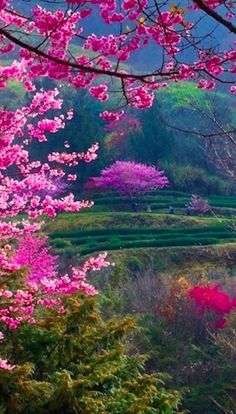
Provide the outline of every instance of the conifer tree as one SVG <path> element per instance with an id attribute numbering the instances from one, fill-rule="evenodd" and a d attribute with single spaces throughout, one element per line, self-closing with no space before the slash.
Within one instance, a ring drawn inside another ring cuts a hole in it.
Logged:
<path id="1" fill-rule="evenodd" d="M 36 326 L 26 325 L 18 329 L 17 335 L 8 338 L 7 347 L 8 356 L 11 350 L 14 359 L 18 365 L 12 370 L 0 370 L 0 414 L 100 414 L 176 414 L 180 396 L 178 392 L 166 389 L 163 381 L 165 375 L 147 374 L 143 371 L 144 358 L 139 355 L 128 355 L 127 350 L 127 342 L 134 328 L 134 321 L 128 317 L 121 319 L 103 320 L 99 311 L 96 297 L 90 297 L 77 294 L 66 299 L 65 313 L 59 314 L 53 309 L 44 309 Z"/>

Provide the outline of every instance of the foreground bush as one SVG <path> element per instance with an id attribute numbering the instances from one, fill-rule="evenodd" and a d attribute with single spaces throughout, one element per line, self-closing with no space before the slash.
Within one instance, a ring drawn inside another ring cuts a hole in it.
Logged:
<path id="1" fill-rule="evenodd" d="M 96 299 L 78 295 L 67 299 L 66 314 L 59 314 L 54 310 L 48 310 L 40 317 L 37 326 L 24 326 L 19 329 L 17 336 L 13 335 L 9 336 L 7 341 L 8 355 L 14 350 L 11 363 L 17 361 L 18 365 L 11 371 L 0 370 L 0 413 L 9 414 L 103 414 L 107 413 L 118 414 L 176 414 L 180 396 L 178 392 L 165 389 L 163 381 L 164 376 L 144 374 L 143 369 L 144 359 L 138 355 L 126 355 L 126 348 L 127 336 L 134 330 L 134 323 L 132 319 L 128 318 L 105 321 L 101 318 L 96 303 Z"/>

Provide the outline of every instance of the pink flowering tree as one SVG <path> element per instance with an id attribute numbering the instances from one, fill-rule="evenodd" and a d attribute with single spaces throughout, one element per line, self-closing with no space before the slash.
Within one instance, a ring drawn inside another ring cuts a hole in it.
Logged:
<path id="1" fill-rule="evenodd" d="M 204 214 L 209 213 L 211 210 L 211 208 L 207 200 L 202 199 L 200 196 L 196 195 L 192 195 L 191 201 L 190 202 L 188 206 L 193 212 Z"/>
<path id="2" fill-rule="evenodd" d="M 163 171 L 156 168 L 156 167 L 130 161 L 116 161 L 115 163 L 101 171 L 101 175 L 98 177 L 93 177 L 88 181 L 87 187 L 117 191 L 122 198 L 130 200 L 132 202 L 150 192 L 160 188 L 163 188 L 168 185 L 168 180 Z"/>
<path id="3" fill-rule="evenodd" d="M 58 90 L 45 91 L 41 90 L 33 94 L 28 105 L 13 111 L 0 108 L 0 235 L 1 239 L 0 254 L 0 340 L 3 341 L 8 332 L 16 329 L 23 323 L 36 323 L 36 314 L 39 306 L 54 307 L 60 312 L 64 312 L 62 301 L 63 296 L 79 291 L 84 292 L 89 295 L 94 295 L 97 291 L 86 281 L 87 273 L 108 265 L 105 254 L 92 258 L 77 268 L 71 268 L 68 274 L 60 275 L 56 265 L 56 261 L 45 244 L 45 238 L 38 238 L 35 232 L 41 229 L 43 222 L 42 218 L 49 217 L 53 219 L 59 212 L 78 212 L 83 208 L 90 207 L 92 202 L 75 200 L 74 195 L 69 192 L 69 183 L 77 178 L 72 169 L 82 161 L 89 162 L 96 158 L 97 144 L 93 145 L 86 153 L 70 152 L 67 147 L 62 153 L 51 152 L 44 163 L 32 158 L 30 151 L 32 140 L 38 140 L 42 145 L 47 139 L 47 133 L 54 133 L 63 128 L 73 115 L 72 110 L 63 116 L 59 113 L 63 101 L 58 98 Z M 0 369 L 13 369 L 12 365 L 4 358 L 0 358 Z"/>

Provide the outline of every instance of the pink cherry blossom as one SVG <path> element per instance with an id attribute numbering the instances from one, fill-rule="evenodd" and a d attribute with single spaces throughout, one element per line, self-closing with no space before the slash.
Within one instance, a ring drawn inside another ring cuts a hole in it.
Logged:
<path id="1" fill-rule="evenodd" d="M 6 370 L 10 371 L 11 370 L 15 368 L 15 365 L 13 365 L 9 364 L 7 360 L 0 359 L 0 368 Z"/>
<path id="2" fill-rule="evenodd" d="M 93 186 L 96 188 L 116 189 L 122 197 L 127 198 L 137 197 L 145 194 L 158 188 L 163 188 L 168 185 L 168 180 L 163 171 L 158 169 L 153 166 L 149 166 L 144 164 L 127 161 L 117 161 L 109 167 L 104 169 L 99 177 L 92 177 L 89 181 L 89 186 Z"/>

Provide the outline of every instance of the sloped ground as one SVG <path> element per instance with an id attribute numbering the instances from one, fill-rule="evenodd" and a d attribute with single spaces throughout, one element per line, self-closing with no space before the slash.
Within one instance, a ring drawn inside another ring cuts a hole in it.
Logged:
<path id="1" fill-rule="evenodd" d="M 233 221 L 228 219 L 221 221 L 215 218 L 201 218 L 183 217 L 143 213 L 142 215 L 138 213 L 120 214 L 105 213 L 98 215 L 82 214 L 74 216 L 68 215 L 64 215 L 46 225 L 46 229 L 50 234 L 52 245 L 57 249 L 68 249 L 77 254 L 84 255 L 100 251 L 107 251 L 138 248 L 157 248 L 183 246 L 196 246 L 222 244 L 236 241 L 236 234 Z"/>
<path id="2" fill-rule="evenodd" d="M 84 255 L 101 251 L 108 251 L 139 248 L 154 248 L 215 245 L 236 241 L 236 236 L 233 213 L 236 206 L 236 197 L 226 197 L 212 196 L 209 201 L 214 207 L 212 213 L 207 216 L 184 216 L 184 207 L 189 201 L 192 195 L 174 191 L 167 190 L 156 192 L 145 197 L 145 201 L 152 209 L 159 206 L 155 211 L 148 214 L 145 210 L 145 203 L 140 202 L 138 206 L 139 211 L 131 213 L 129 203 L 122 200 L 114 194 L 106 195 L 94 195 L 95 205 L 91 210 L 87 209 L 79 214 L 63 214 L 55 220 L 47 223 L 45 227 L 51 236 L 51 242 L 55 249 L 65 250 L 74 254 Z M 175 209 L 174 214 L 162 213 L 163 205 L 166 212 L 169 205 L 176 206 L 183 206 Z M 220 214 L 214 210 L 217 209 L 222 212 L 226 210 L 227 214 Z M 98 206 L 101 212 L 95 211 Z M 126 211 L 116 211 L 122 208 Z"/>

